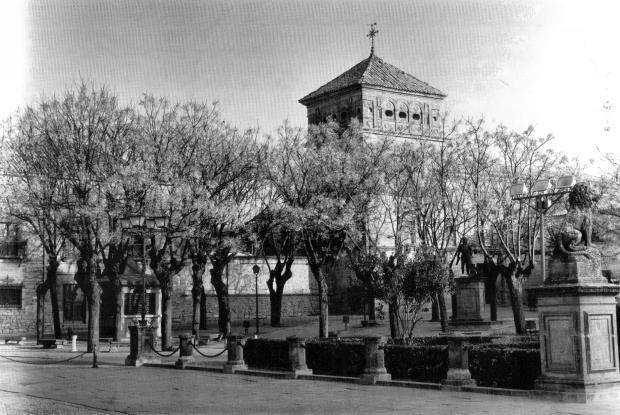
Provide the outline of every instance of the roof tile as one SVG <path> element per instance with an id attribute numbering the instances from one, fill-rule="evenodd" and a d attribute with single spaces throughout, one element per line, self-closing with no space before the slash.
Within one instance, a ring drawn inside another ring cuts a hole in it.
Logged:
<path id="1" fill-rule="evenodd" d="M 394 66 L 384 61 L 375 54 L 371 54 L 369 57 L 357 64 L 334 79 L 299 100 L 299 102 L 303 104 L 317 97 L 356 85 L 363 85 L 374 86 L 398 90 L 407 92 L 439 96 L 443 97 L 447 96 L 443 92 L 437 89 Z"/>

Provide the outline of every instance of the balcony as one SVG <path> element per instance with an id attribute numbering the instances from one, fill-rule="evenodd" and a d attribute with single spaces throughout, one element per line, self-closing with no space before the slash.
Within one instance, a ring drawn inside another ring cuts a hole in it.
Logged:
<path id="1" fill-rule="evenodd" d="M 25 258 L 27 241 L 14 241 L 0 240 L 0 259 L 21 259 Z"/>

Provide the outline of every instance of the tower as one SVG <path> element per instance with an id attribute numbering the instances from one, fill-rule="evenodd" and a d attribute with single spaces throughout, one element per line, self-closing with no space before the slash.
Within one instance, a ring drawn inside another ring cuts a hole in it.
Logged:
<path id="1" fill-rule="evenodd" d="M 347 125 L 353 117 L 361 122 L 365 133 L 376 136 L 388 135 L 408 138 L 438 140 L 440 136 L 440 113 L 442 100 L 447 96 L 443 92 L 386 62 L 374 53 L 374 38 L 378 32 L 373 24 L 368 35 L 372 43 L 370 56 L 335 78 L 299 100 L 301 104 L 307 107 L 308 124 L 316 124 L 326 121 L 329 116 L 343 125 Z"/>

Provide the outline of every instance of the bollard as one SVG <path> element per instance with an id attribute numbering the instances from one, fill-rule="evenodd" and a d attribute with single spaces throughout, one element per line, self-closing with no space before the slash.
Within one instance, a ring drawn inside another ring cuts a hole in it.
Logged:
<path id="1" fill-rule="evenodd" d="M 289 350 L 289 358 L 291 366 L 291 371 L 293 373 L 289 376 L 294 379 L 301 375 L 312 375 L 312 370 L 307 367 L 306 360 L 305 342 L 305 338 L 300 338 L 295 336 L 291 336 L 287 338 Z"/>
<path id="2" fill-rule="evenodd" d="M 466 337 L 460 334 L 455 334 L 448 337 L 448 367 L 447 378 L 441 382 L 449 386 L 460 386 L 475 385 L 475 381 L 472 379 L 468 364 L 468 352 L 467 348 L 468 342 Z"/>
<path id="3" fill-rule="evenodd" d="M 175 363 L 175 367 L 179 369 L 183 369 L 189 364 L 194 362 L 193 352 L 194 336 L 188 333 L 184 333 L 179 335 L 179 357 Z"/>
<path id="4" fill-rule="evenodd" d="M 229 335 L 227 338 L 227 342 L 228 360 L 224 366 L 223 371 L 225 373 L 231 374 L 238 370 L 246 370 L 247 366 L 244 361 L 243 352 L 243 348 L 245 344 L 245 340 L 243 336 L 237 335 Z"/>
<path id="5" fill-rule="evenodd" d="M 360 379 L 360 383 L 365 384 L 374 384 L 378 381 L 387 381 L 391 380 L 391 376 L 386 370 L 384 362 L 384 348 L 386 342 L 384 336 L 369 336 L 364 337 L 365 353 L 365 369 Z"/>
<path id="6" fill-rule="evenodd" d="M 73 352 L 77 352 L 77 335 L 72 335 L 71 338 L 71 351 Z"/>

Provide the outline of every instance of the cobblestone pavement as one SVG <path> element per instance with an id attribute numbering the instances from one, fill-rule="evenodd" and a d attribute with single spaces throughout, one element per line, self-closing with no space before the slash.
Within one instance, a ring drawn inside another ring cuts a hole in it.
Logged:
<path id="1" fill-rule="evenodd" d="M 92 369 L 87 355 L 68 364 L 43 366 L 13 363 L 2 360 L 0 364 L 0 414 L 82 414 L 109 413 L 142 414 L 152 413 L 189 414 L 291 413 L 298 414 L 430 414 L 434 415 L 451 414 L 608 414 L 617 413 L 616 403 L 578 404 L 567 404 L 511 397 L 391 387 L 382 387 L 332 382 L 291 380 L 150 367 L 134 368 L 121 366 L 125 353 L 102 353 L 100 369 Z M 0 354 L 27 357 L 28 353 L 23 351 L 9 351 L 0 349 Z M 71 354 L 47 352 L 46 360 Z"/>

